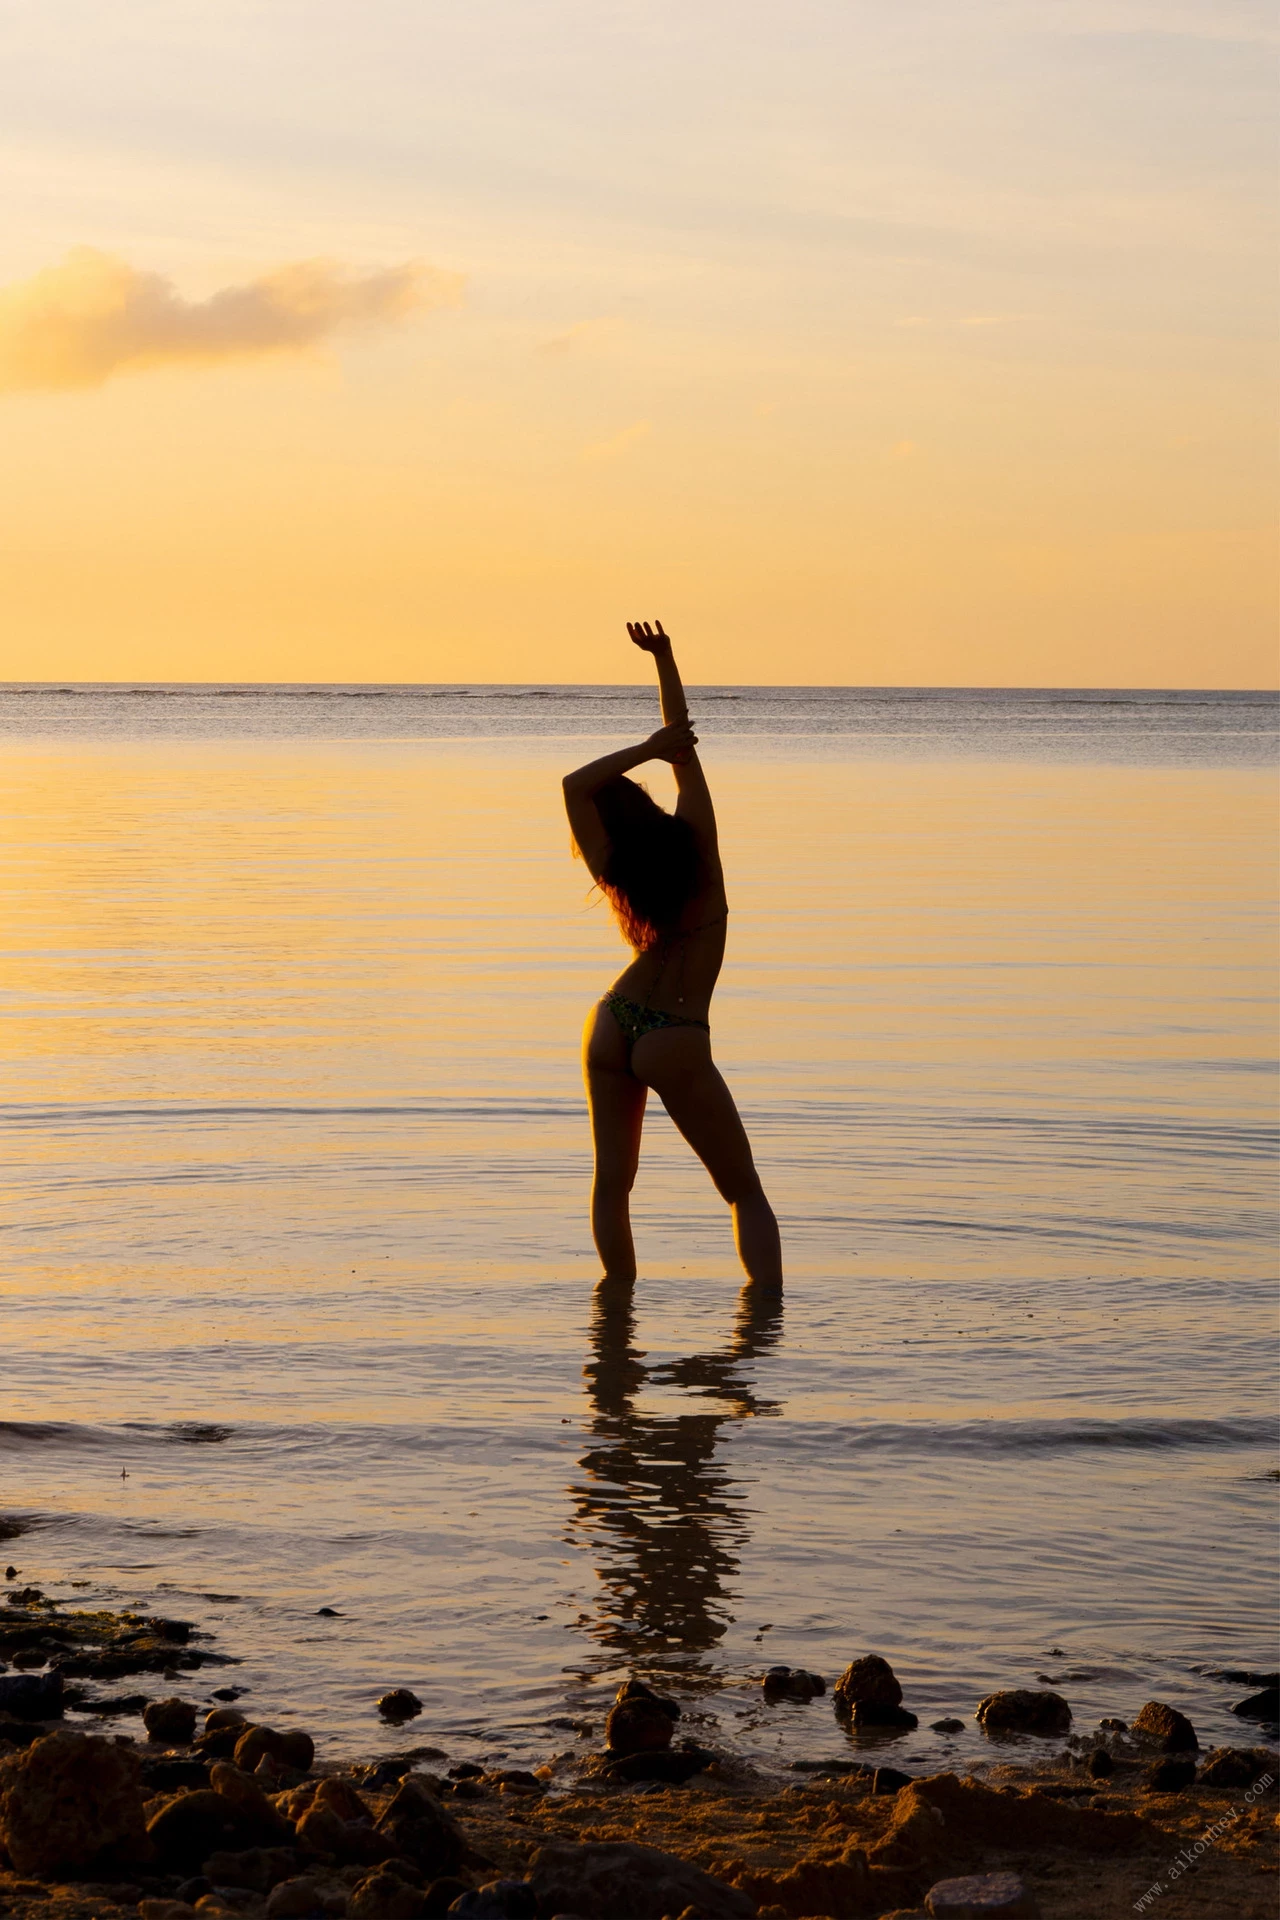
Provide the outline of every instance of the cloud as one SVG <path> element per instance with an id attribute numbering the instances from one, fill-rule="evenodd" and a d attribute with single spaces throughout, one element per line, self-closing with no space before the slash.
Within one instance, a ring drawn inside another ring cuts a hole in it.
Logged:
<path id="1" fill-rule="evenodd" d="M 58 265 L 0 289 L 0 391 L 78 389 L 99 386 L 117 373 L 176 363 L 205 364 L 273 353 L 306 351 L 344 330 L 396 322 L 411 312 L 458 303 L 462 277 L 413 262 L 361 275 L 325 258 L 298 262 L 195 301 L 185 300 L 164 276 L 136 269 L 123 260 L 93 248 L 79 246 Z"/>
<path id="2" fill-rule="evenodd" d="M 632 446 L 649 436 L 652 430 L 650 421 L 639 421 L 625 428 L 608 440 L 583 447 L 582 458 L 589 462 L 609 461 L 623 456 Z"/>
<path id="3" fill-rule="evenodd" d="M 534 351 L 547 356 L 560 356 L 605 344 L 619 332 L 624 323 L 617 316 L 601 316 L 576 323 L 560 334 L 538 343 Z"/>

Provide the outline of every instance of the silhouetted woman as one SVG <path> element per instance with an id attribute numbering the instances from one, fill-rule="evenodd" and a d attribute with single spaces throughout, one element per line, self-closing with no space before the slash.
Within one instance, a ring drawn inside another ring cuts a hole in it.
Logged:
<path id="1" fill-rule="evenodd" d="M 562 785 L 576 847 L 610 904 L 635 957 L 587 1019 L 583 1060 L 596 1154 L 590 1222 L 606 1280 L 631 1282 L 637 1273 L 628 1205 L 638 1163 L 646 1093 L 652 1088 L 732 1209 L 737 1250 L 750 1283 L 776 1291 L 783 1283 L 777 1221 L 763 1191 L 740 1115 L 710 1053 L 709 1003 L 722 965 L 728 913 L 713 808 L 669 640 L 660 624 L 628 624 L 631 641 L 655 657 L 664 725 L 644 741 L 601 758 L 567 775 Z M 627 772 L 655 758 L 671 763 L 679 796 L 674 814 L 666 813 Z"/>

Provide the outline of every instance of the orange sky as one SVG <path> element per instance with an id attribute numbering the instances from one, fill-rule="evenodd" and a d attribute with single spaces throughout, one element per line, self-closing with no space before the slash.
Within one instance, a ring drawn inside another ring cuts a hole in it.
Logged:
<path id="1" fill-rule="evenodd" d="M 682 640 L 689 676 L 702 681 L 1263 686 L 1276 680 L 1271 377 L 1273 205 L 1267 139 L 1270 12 L 1248 0 L 924 0 L 896 10 L 870 0 L 708 1 L 439 0 L 429 8 L 332 0 L 140 0 L 125 13 L 70 0 L 0 28 L 0 136 L 11 192 L 0 266 L 0 626 L 6 679 L 633 680 L 622 619 L 659 614 Z"/>

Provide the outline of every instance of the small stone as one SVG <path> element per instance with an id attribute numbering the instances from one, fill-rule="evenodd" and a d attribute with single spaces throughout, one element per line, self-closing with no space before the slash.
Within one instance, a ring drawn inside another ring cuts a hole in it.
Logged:
<path id="1" fill-rule="evenodd" d="M 1264 1748 L 1235 1748 L 1225 1747 L 1211 1751 L 1201 1766 L 1198 1777 L 1198 1784 L 1211 1787 L 1232 1788 L 1252 1786 L 1255 1781 L 1270 1773 L 1274 1776 L 1276 1772 L 1276 1757 Z"/>
<path id="2" fill-rule="evenodd" d="M 306 1772 L 314 1759 L 314 1743 L 309 1735 L 298 1729 L 283 1731 L 264 1726 L 256 1725 L 247 1728 L 237 1740 L 234 1750 L 235 1764 L 247 1772 L 253 1772 L 263 1759 L 269 1758 L 284 1766 Z"/>
<path id="3" fill-rule="evenodd" d="M 148 1857 L 140 1765 L 136 1756 L 104 1737 L 60 1729 L 35 1740 L 25 1751 L 0 1761 L 0 1835 L 14 1869 L 20 1874 L 62 1879 L 94 1869 L 126 1868 Z"/>
<path id="4" fill-rule="evenodd" d="M 670 1746 L 674 1724 L 681 1712 L 675 1701 L 656 1693 L 642 1682 L 632 1680 L 620 1686 L 605 1724 L 606 1744 L 612 1754 L 627 1754 L 662 1749 Z"/>
<path id="5" fill-rule="evenodd" d="M 386 1719 L 393 1722 L 402 1722 L 421 1713 L 422 1709 L 422 1701 L 413 1692 L 406 1688 L 397 1688 L 381 1696 L 377 1702 L 378 1711 Z"/>
<path id="6" fill-rule="evenodd" d="M 873 1701 L 855 1701 L 849 1716 L 854 1728 L 874 1728 L 906 1731 L 918 1728 L 918 1719 L 916 1715 L 898 1705 Z"/>
<path id="7" fill-rule="evenodd" d="M 275 1886 L 298 1874 L 299 1865 L 297 1851 L 290 1847 L 256 1848 L 235 1852 L 219 1851 L 210 1855 L 205 1863 L 205 1878 L 215 1890 L 231 1887 L 246 1889 L 265 1895 Z M 189 1892 L 185 1897 L 194 1898 Z"/>
<path id="8" fill-rule="evenodd" d="M 911 1785 L 913 1776 L 892 1767 L 882 1767 L 876 1769 L 872 1778 L 872 1792 L 877 1795 L 897 1793 L 901 1788 Z"/>
<path id="9" fill-rule="evenodd" d="M 882 1704 L 896 1707 L 902 1702 L 902 1689 L 889 1663 L 879 1655 L 872 1654 L 861 1657 L 850 1664 L 835 1684 L 834 1699 L 838 1711 L 851 1711 L 856 1703 Z"/>
<path id="10" fill-rule="evenodd" d="M 252 1844 L 271 1845 L 285 1845 L 292 1837 L 286 1821 L 253 1778 L 232 1763 L 218 1760 L 210 1768 L 210 1783 L 214 1791 L 233 1807 L 253 1836 Z"/>
<path id="11" fill-rule="evenodd" d="M 355 1821 L 371 1818 L 370 1809 L 351 1784 L 340 1778 L 332 1776 L 321 1780 L 315 1791 L 312 1804 L 330 1808 L 344 1821 Z"/>
<path id="12" fill-rule="evenodd" d="M 340 1617 L 338 1610 L 329 1606 L 321 1606 L 317 1611 L 316 1617 L 333 1618 Z"/>
<path id="13" fill-rule="evenodd" d="M 162 1870 L 188 1873 L 202 1868 L 209 1855 L 217 1851 L 241 1851 L 258 1843 L 259 1835 L 251 1821 L 246 1819 L 227 1797 L 210 1789 L 197 1789 L 168 1802 L 153 1815 L 146 1827 Z"/>
<path id="14" fill-rule="evenodd" d="M 1196 1764 L 1193 1758 L 1176 1755 L 1168 1755 L 1146 1770 L 1142 1776 L 1141 1784 L 1148 1792 L 1171 1793 L 1183 1791 L 1194 1783 L 1196 1775 Z"/>
<path id="15" fill-rule="evenodd" d="M 1133 1721 L 1133 1730 L 1168 1753 L 1197 1751 L 1199 1746 L 1193 1725 L 1186 1716 L 1165 1704 L 1157 1702 L 1147 1702 Z"/>
<path id="16" fill-rule="evenodd" d="M 1121 1719 L 1113 1717 L 1103 1718 L 1099 1723 L 1099 1730 L 1121 1732 L 1128 1732 L 1128 1723 Z"/>
<path id="17" fill-rule="evenodd" d="M 161 1743 L 189 1744 L 194 1737 L 197 1709 L 194 1705 L 175 1697 L 149 1703 L 143 1711 L 143 1725 L 150 1738 Z"/>
<path id="18" fill-rule="evenodd" d="M 228 1686 L 214 1689 L 210 1697 L 216 1700 L 225 1701 L 233 1701 L 250 1690 L 236 1686 Z"/>
<path id="19" fill-rule="evenodd" d="M 1114 1763 L 1110 1754 L 1103 1748 L 1097 1748 L 1089 1754 L 1085 1763 L 1088 1774 L 1095 1779 L 1106 1778 L 1114 1772 Z"/>
<path id="20" fill-rule="evenodd" d="M 1063 1733 L 1070 1728 L 1072 1717 L 1069 1705 L 1059 1694 L 1050 1690 L 1013 1689 L 998 1691 L 979 1702 L 975 1717 L 984 1732 L 990 1735 L 1017 1733 L 1048 1735 Z"/>
<path id="21" fill-rule="evenodd" d="M 716 1757 L 709 1751 L 693 1747 L 679 1750 L 661 1749 L 623 1755 L 610 1762 L 605 1771 L 608 1778 L 625 1780 L 629 1782 L 656 1782 L 671 1785 L 681 1785 L 710 1766 Z"/>
<path id="22" fill-rule="evenodd" d="M 1012 1920 L 1039 1920 L 1039 1909 L 1032 1891 L 1021 1877 L 1012 1873 L 1001 1872 L 967 1876 L 940 1881 L 931 1887 L 926 1897 L 926 1912 L 936 1920 Z"/>
<path id="23" fill-rule="evenodd" d="M 1280 1721 L 1280 1687 L 1272 1685 L 1232 1705 L 1230 1711 L 1239 1717 L 1269 1723 Z"/>
<path id="24" fill-rule="evenodd" d="M 16 1578 L 19 1570 L 15 1567 L 11 1565 L 6 1567 L 4 1576 L 7 1581 L 12 1580 Z"/>
<path id="25" fill-rule="evenodd" d="M 177 1890 L 175 1897 L 180 1901 L 192 1905 L 201 1897 L 212 1890 L 212 1882 L 206 1875 L 201 1874 L 192 1877 L 182 1883 Z"/>
<path id="26" fill-rule="evenodd" d="M 145 1898 L 138 1903 L 138 1913 L 141 1920 L 191 1920 L 194 1910 L 193 1906 L 179 1899 L 153 1898 Z"/>
<path id="27" fill-rule="evenodd" d="M 340 1816 L 330 1807 L 313 1805 L 295 1824 L 298 1844 L 311 1853 L 328 1854 L 343 1860 L 346 1853 L 346 1826 Z"/>
<path id="28" fill-rule="evenodd" d="M 965 1731 L 965 1724 L 962 1720 L 953 1718 L 945 1718 L 931 1723 L 931 1730 L 945 1734 L 955 1734 Z"/>

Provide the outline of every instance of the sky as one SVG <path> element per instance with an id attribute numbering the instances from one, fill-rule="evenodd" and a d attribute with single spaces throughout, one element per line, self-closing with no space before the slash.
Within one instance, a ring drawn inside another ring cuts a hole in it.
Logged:
<path id="1" fill-rule="evenodd" d="M 15 680 L 636 681 L 625 620 L 662 617 L 694 682 L 1262 687 L 1276 684 L 1273 19 L 1252 0 L 449 0 L 15 0 L 0 17 L 0 675 Z"/>

